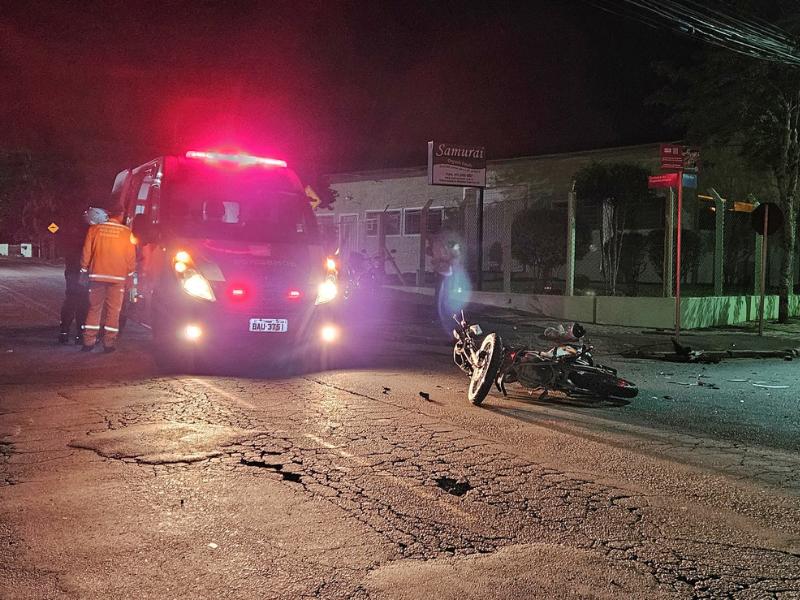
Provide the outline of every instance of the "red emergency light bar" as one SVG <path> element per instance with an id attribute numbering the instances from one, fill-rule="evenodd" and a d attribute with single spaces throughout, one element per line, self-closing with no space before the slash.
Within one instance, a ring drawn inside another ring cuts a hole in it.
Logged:
<path id="1" fill-rule="evenodd" d="M 254 165 L 259 165 L 281 167 L 287 167 L 287 163 L 282 160 L 271 158 L 260 157 L 243 154 L 226 154 L 213 152 L 195 151 L 187 151 L 185 157 L 215 162 L 218 161 L 231 162 L 247 166 Z"/>

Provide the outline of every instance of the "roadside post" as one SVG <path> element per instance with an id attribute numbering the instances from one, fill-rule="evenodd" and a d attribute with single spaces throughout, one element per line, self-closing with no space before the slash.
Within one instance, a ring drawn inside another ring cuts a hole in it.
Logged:
<path id="1" fill-rule="evenodd" d="M 675 323 L 676 341 L 679 336 L 680 330 L 680 256 L 681 238 L 680 234 L 681 222 L 682 189 L 681 172 L 672 172 L 648 177 L 648 186 L 650 189 L 663 188 L 670 188 L 670 195 L 672 188 L 677 187 L 678 192 L 677 213 L 676 259 L 675 296 Z M 665 253 L 664 262 L 672 261 L 672 258 Z"/>
<path id="2" fill-rule="evenodd" d="M 512 290 L 511 285 L 512 262 L 511 247 L 511 230 L 513 218 L 512 205 L 510 202 L 503 202 L 503 216 L 504 232 L 506 232 L 502 239 L 503 273 L 503 289 L 504 293 L 511 293 Z"/>
<path id="3" fill-rule="evenodd" d="M 649 177 L 649 187 L 677 187 L 676 227 L 675 244 L 676 248 L 675 269 L 675 340 L 679 341 L 681 326 L 681 243 L 683 186 L 696 187 L 700 153 L 699 148 L 672 144 L 662 144 L 660 148 L 661 168 L 673 172 L 655 176 Z M 667 257 L 665 253 L 665 262 Z"/>
<path id="4" fill-rule="evenodd" d="M 714 262 L 714 296 L 720 296 L 723 294 L 724 270 L 724 231 L 725 209 L 725 201 L 714 188 L 710 188 L 709 192 L 713 199 L 715 206 L 715 239 Z"/>
<path id="5" fill-rule="evenodd" d="M 477 237 L 476 260 L 476 290 L 481 291 L 483 288 L 483 238 L 484 208 L 484 187 L 478 188 L 477 209 L 477 229 L 476 233 Z"/>
<path id="6" fill-rule="evenodd" d="M 483 217 L 484 189 L 486 185 L 486 169 L 485 146 L 456 144 L 428 141 L 428 175 L 429 185 L 435 185 L 477 188 L 476 243 L 476 289 L 480 291 L 483 286 Z"/>
<path id="7" fill-rule="evenodd" d="M 429 199 L 420 211 L 420 220 L 419 259 L 416 283 L 417 287 L 421 287 L 425 284 L 426 262 L 426 249 L 428 237 L 428 215 L 430 206 L 433 200 Z"/>
<path id="8" fill-rule="evenodd" d="M 382 212 L 378 214 L 377 232 L 378 242 L 378 256 L 381 261 L 381 269 L 385 272 L 386 250 L 386 222 L 388 206 Z"/>
<path id="9" fill-rule="evenodd" d="M 55 257 L 55 235 L 60 228 L 55 222 L 51 222 L 47 229 L 52 235 L 49 239 L 49 254 L 48 258 L 52 261 Z M 39 251 L 41 257 L 41 247 Z"/>
<path id="10" fill-rule="evenodd" d="M 666 298 L 673 297 L 674 285 L 674 265 L 672 259 L 674 249 L 675 219 L 675 195 L 672 188 L 668 188 L 665 203 L 664 254 L 664 258 L 662 267 L 663 273 L 663 291 L 662 295 Z"/>
<path id="11" fill-rule="evenodd" d="M 567 205 L 567 238 L 566 271 L 565 296 L 574 296 L 575 260 L 576 222 L 576 197 L 574 189 L 575 183 L 573 180 L 572 188 L 568 194 Z M 510 231 L 509 227 L 506 231 Z"/>
<path id="12" fill-rule="evenodd" d="M 783 224 L 783 214 L 779 206 L 773 203 L 767 202 L 759 205 L 751 214 L 751 226 L 756 231 L 757 235 L 762 236 L 761 242 L 760 271 L 760 293 L 759 314 L 758 335 L 763 336 L 765 305 L 767 264 L 768 236 L 779 231 Z"/>

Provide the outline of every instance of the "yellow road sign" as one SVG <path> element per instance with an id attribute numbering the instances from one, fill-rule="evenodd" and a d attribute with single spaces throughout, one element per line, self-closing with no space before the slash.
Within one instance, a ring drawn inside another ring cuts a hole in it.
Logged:
<path id="1" fill-rule="evenodd" d="M 58 225 L 57 224 L 53 222 L 46 228 L 53 234 L 55 234 L 59 229 Z"/>

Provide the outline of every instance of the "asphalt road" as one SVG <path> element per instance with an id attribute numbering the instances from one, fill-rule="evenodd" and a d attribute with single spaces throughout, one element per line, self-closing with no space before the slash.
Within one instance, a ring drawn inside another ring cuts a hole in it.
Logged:
<path id="1" fill-rule="evenodd" d="M 800 598 L 799 415 L 796 402 L 797 361 L 738 361 L 705 367 L 600 358 L 640 385 L 640 397 L 628 403 L 590 402 L 516 392 L 507 399 L 493 394 L 480 409 L 465 402 L 466 379 L 451 365 L 446 334 L 425 307 L 386 296 L 375 297 L 359 314 L 361 337 L 331 356 L 331 369 L 323 371 L 237 360 L 211 372 L 164 375 L 151 362 L 147 331 L 135 324 L 126 329 L 117 354 L 88 354 L 55 343 L 56 312 L 64 289 L 60 272 L 53 267 L 0 263 L 0 598 L 302 598 L 410 598 L 689 597 Z M 513 338 L 536 340 L 537 329 L 518 316 L 493 311 L 479 316 L 483 324 Z"/>

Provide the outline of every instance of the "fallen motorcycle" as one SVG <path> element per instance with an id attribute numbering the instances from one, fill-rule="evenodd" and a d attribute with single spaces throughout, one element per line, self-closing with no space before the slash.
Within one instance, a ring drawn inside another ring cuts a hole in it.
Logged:
<path id="1" fill-rule="evenodd" d="M 453 331 L 455 340 L 453 358 L 456 365 L 469 376 L 468 398 L 474 405 L 481 405 L 494 384 L 503 395 L 507 395 L 506 384 L 517 383 L 527 388 L 543 390 L 539 398 L 545 398 L 550 391 L 559 391 L 567 394 L 599 397 L 632 398 L 639 394 L 636 385 L 618 376 L 615 369 L 594 363 L 591 346 L 582 341 L 584 330 L 579 326 L 572 327 L 574 341 L 559 344 L 546 351 L 539 351 L 523 346 L 505 346 L 498 334 L 493 332 L 484 336 L 479 324 L 469 324 L 462 310 L 460 319 L 454 315 L 454 319 L 458 325 Z"/>

